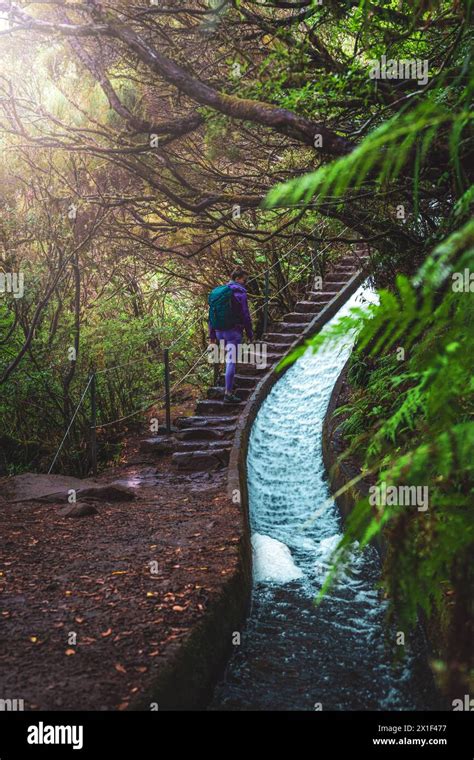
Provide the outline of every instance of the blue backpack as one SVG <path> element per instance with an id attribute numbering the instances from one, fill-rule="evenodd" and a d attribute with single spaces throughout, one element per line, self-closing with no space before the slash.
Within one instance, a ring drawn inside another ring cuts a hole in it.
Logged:
<path id="1" fill-rule="evenodd" d="M 237 322 L 234 303 L 235 303 L 233 291 L 228 285 L 224 285 L 216 287 L 212 290 L 208 297 L 209 311 L 209 323 L 212 328 L 218 330 L 224 330 L 231 329 Z"/>

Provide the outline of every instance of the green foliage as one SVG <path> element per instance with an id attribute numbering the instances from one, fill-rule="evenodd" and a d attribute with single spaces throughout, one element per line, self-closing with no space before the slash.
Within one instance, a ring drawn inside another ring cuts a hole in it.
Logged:
<path id="1" fill-rule="evenodd" d="M 317 194 L 319 202 L 333 196 L 340 197 L 349 191 L 361 188 L 367 180 L 372 179 L 376 188 L 383 189 L 402 175 L 413 156 L 413 151 L 417 150 L 417 160 L 414 166 L 414 198 L 418 198 L 419 175 L 421 166 L 426 160 L 430 148 L 436 140 L 447 139 L 444 132 L 448 131 L 451 159 L 456 169 L 456 176 L 461 187 L 463 182 L 459 158 L 459 148 L 463 130 L 473 117 L 473 112 L 463 108 L 458 112 L 434 101 L 428 100 L 422 102 L 414 109 L 403 115 L 397 115 L 382 124 L 348 155 L 309 174 L 273 188 L 266 198 L 265 207 L 270 207 L 300 203 L 307 203 Z"/>
<path id="2" fill-rule="evenodd" d="M 357 341 L 348 376 L 353 388 L 351 401 L 340 410 L 344 418 L 341 426 L 351 454 L 355 453 L 362 465 L 362 475 L 376 475 L 378 484 L 427 486 L 429 490 L 429 508 L 425 513 L 413 507 L 374 505 L 367 496 L 359 501 L 347 520 L 344 535 L 333 556 L 334 569 L 321 593 L 327 592 L 339 563 L 344 563 L 356 540 L 361 548 L 383 531 L 389 546 L 383 576 L 383 584 L 391 602 L 391 613 L 397 615 L 403 625 L 415 624 L 420 607 L 429 615 L 434 608 L 441 612 L 446 604 L 445 589 L 454 588 L 455 592 L 471 587 L 473 582 L 472 551 L 474 544 L 474 522 L 472 512 L 474 484 L 474 296 L 469 289 L 459 292 L 452 290 L 453 275 L 466 269 L 474 273 L 474 222 L 470 222 L 436 248 L 412 281 L 399 277 L 395 292 L 381 291 L 379 304 L 354 310 L 325 333 L 307 342 L 315 350 L 337 340 L 349 331 L 357 330 Z"/>
<path id="3" fill-rule="evenodd" d="M 73 316 L 65 311 L 52 337 L 49 330 L 58 304 L 52 301 L 36 331 L 31 350 L 23 360 L 13 382 L 4 383 L 0 400 L 0 414 L 2 425 L 0 444 L 6 451 L 7 469 L 9 473 L 32 469 L 47 470 L 88 382 L 91 369 L 97 370 L 97 421 L 99 426 L 149 407 L 156 401 L 155 414 L 163 418 L 164 371 L 162 348 L 168 345 L 188 327 L 188 333 L 172 353 L 171 379 L 172 385 L 185 374 L 202 351 L 199 330 L 201 323 L 189 324 L 190 300 L 184 296 L 177 300 L 164 294 L 158 281 L 156 289 L 147 291 L 144 277 L 141 292 L 142 301 L 141 314 L 134 313 L 134 299 L 120 286 L 117 293 L 116 282 L 104 288 L 103 298 L 87 310 L 81 329 L 80 348 L 66 407 L 63 381 L 72 366 L 66 351 L 73 343 Z M 56 471 L 71 471 L 81 475 L 88 474 L 89 463 L 87 457 L 91 415 L 90 396 L 87 392 L 56 466 Z M 132 416 L 118 427 L 109 427 L 99 434 L 100 462 L 105 463 L 116 453 L 117 432 L 121 438 L 127 430 L 143 424 L 145 413 Z M 14 333 L 6 346 L 0 344 L 0 375 L 22 345 L 22 337 Z M 13 324 L 13 313 L 9 308 L 9 302 L 5 299 L 0 305 L 0 335 L 7 335 Z M 188 379 L 188 384 L 205 379 L 195 372 Z M 28 289 L 25 298 L 34 302 L 37 295 Z"/>

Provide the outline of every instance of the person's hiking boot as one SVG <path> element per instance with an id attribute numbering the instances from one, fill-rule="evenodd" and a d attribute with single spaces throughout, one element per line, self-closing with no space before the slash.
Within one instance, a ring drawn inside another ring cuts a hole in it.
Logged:
<path id="1" fill-rule="evenodd" d="M 240 403 L 242 399 L 238 396 L 232 393 L 225 393 L 224 396 L 224 400 L 223 398 L 224 403 L 233 404 Z"/>

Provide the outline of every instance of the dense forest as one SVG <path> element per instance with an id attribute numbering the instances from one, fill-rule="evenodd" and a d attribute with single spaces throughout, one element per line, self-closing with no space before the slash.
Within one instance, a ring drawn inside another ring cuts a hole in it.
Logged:
<path id="1" fill-rule="evenodd" d="M 355 311 L 328 334 L 310 341 L 314 350 L 352 329 L 359 331 L 349 370 L 352 394 L 341 424 L 350 455 L 358 456 L 364 475 L 392 484 L 407 483 L 431 487 L 428 514 L 374 507 L 367 498 L 356 506 L 336 555 L 340 560 L 355 539 L 363 545 L 383 530 L 388 544 L 383 583 L 394 616 L 410 626 L 422 611 L 440 627 L 446 654 L 436 665 L 441 686 L 456 695 L 468 690 L 472 640 L 474 442 L 473 319 L 474 265 L 472 95 L 472 0 L 173 0 L 169 2 L 52 0 L 48 2 L 0 2 L 0 206 L 0 475 L 48 471 L 54 458 L 54 471 L 84 476 L 90 473 L 91 372 L 95 383 L 100 468 L 118 458 L 127 435 L 148 425 L 150 412 L 163 422 L 164 349 L 169 349 L 174 405 L 209 386 L 213 372 L 207 360 L 207 294 L 239 264 L 249 271 L 249 300 L 258 336 L 263 330 L 266 271 L 271 320 L 289 311 L 316 275 L 350 250 L 369 250 L 369 280 L 379 293 L 379 303 Z"/>

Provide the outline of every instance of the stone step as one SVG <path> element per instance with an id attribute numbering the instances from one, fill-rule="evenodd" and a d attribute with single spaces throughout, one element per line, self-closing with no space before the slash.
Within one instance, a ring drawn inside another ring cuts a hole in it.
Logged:
<path id="1" fill-rule="evenodd" d="M 150 454 L 161 455 L 171 453 L 177 449 L 177 442 L 174 436 L 170 437 L 165 435 L 160 436 L 151 436 L 140 441 L 139 447 L 141 452 Z"/>
<path id="2" fill-rule="evenodd" d="M 207 389 L 207 393 L 208 399 L 215 400 L 223 400 L 224 394 L 224 387 L 220 386 L 213 386 Z M 252 388 L 240 388 L 238 393 L 235 394 L 240 396 L 242 400 L 246 400 L 252 392 Z"/>
<path id="3" fill-rule="evenodd" d="M 249 363 L 237 364 L 237 373 L 240 375 L 245 374 L 245 375 L 258 373 L 265 374 L 275 362 L 279 361 L 285 349 L 283 348 L 283 352 L 281 350 L 277 351 L 268 351 L 266 357 L 266 366 L 262 367 L 255 364 Z"/>
<path id="4" fill-rule="evenodd" d="M 210 471 L 224 468 L 228 464 L 230 453 L 230 448 L 214 450 L 205 450 L 189 452 L 175 452 L 172 456 L 172 463 L 178 470 L 195 471 Z"/>
<path id="5" fill-rule="evenodd" d="M 295 312 L 300 313 L 306 314 L 311 312 L 314 317 L 320 310 L 316 302 L 312 301 L 299 301 L 295 306 Z"/>
<path id="6" fill-rule="evenodd" d="M 331 286 L 331 288 L 337 288 L 338 290 L 342 287 L 347 283 L 347 278 L 342 278 L 338 273 L 334 273 L 327 276 L 324 281 L 324 287 Z"/>
<path id="7" fill-rule="evenodd" d="M 270 366 L 281 360 L 283 356 L 285 356 L 288 351 L 288 347 L 286 345 L 283 350 L 278 352 L 272 352 L 267 356 L 269 363 Z"/>
<path id="8" fill-rule="evenodd" d="M 252 390 L 260 379 L 262 375 L 248 375 L 236 374 L 234 378 L 235 383 L 235 387 L 241 389 L 247 388 Z"/>
<path id="9" fill-rule="evenodd" d="M 285 315 L 283 319 L 287 322 L 299 323 L 298 324 L 299 327 L 302 323 L 306 323 L 305 326 L 306 328 L 308 323 L 311 321 L 318 312 L 317 310 L 315 313 L 311 313 L 293 312 Z M 314 309 L 315 304 L 311 303 L 311 304 Z"/>
<path id="10" fill-rule="evenodd" d="M 335 297 L 339 292 L 338 290 L 331 292 L 318 292 L 312 291 L 307 294 L 307 299 L 315 303 L 327 303 Z"/>
<path id="11" fill-rule="evenodd" d="M 287 333 L 268 333 L 262 337 L 264 340 L 269 342 L 269 344 L 290 344 L 295 340 L 294 335 Z"/>
<path id="12" fill-rule="evenodd" d="M 361 248 L 361 252 L 352 251 L 344 253 L 343 256 L 337 261 L 352 261 L 352 262 L 356 261 L 359 257 L 362 258 L 367 258 L 368 253 L 365 250 L 363 253 Z"/>
<path id="13" fill-rule="evenodd" d="M 309 291 L 306 295 L 305 300 L 311 300 L 311 298 L 316 296 L 321 298 L 330 300 L 339 293 L 340 289 L 338 287 L 337 289 L 331 288 L 331 290 L 328 289 L 326 290 Z"/>
<path id="14" fill-rule="evenodd" d="M 195 427 L 185 428 L 175 434 L 175 438 L 179 441 L 197 441 L 210 440 L 217 441 L 226 439 L 234 433 L 236 425 L 230 425 L 210 427 Z"/>
<path id="15" fill-rule="evenodd" d="M 267 343 L 267 350 L 268 352 L 267 356 L 275 354 L 283 355 L 289 348 L 289 344 L 279 343 Z"/>
<path id="16" fill-rule="evenodd" d="M 198 440 L 194 441 L 185 441 L 179 442 L 176 446 L 176 452 L 209 451 L 230 449 L 232 445 L 232 440 L 211 441 L 203 440 Z"/>
<path id="17" fill-rule="evenodd" d="M 244 376 L 248 377 L 248 376 L 261 378 L 268 371 L 269 367 L 268 366 L 264 367 L 259 366 L 259 367 L 253 364 L 236 364 L 236 374 L 240 377 Z M 267 358 L 267 365 L 268 363 L 268 356 Z"/>
<path id="18" fill-rule="evenodd" d="M 238 418 L 238 414 L 236 413 L 231 414 L 231 406 L 226 406 L 228 414 L 227 415 L 213 416 L 202 416 L 196 415 L 177 418 L 176 424 L 179 429 L 187 428 L 191 427 L 195 428 L 210 427 L 235 424 Z"/>
<path id="19" fill-rule="evenodd" d="M 287 350 L 285 346 L 279 345 L 273 350 L 268 350 L 266 355 L 267 371 L 275 362 L 279 361 L 281 357 Z"/>
<path id="20" fill-rule="evenodd" d="M 292 335 L 293 339 L 295 339 L 295 335 L 301 333 L 307 326 L 307 322 L 303 322 L 284 322 L 280 324 L 279 329 L 283 331 L 283 330 L 287 333 Z"/>
<path id="21" fill-rule="evenodd" d="M 230 410 L 242 409 L 244 403 L 228 404 L 224 404 L 223 401 L 215 400 L 199 400 L 196 405 L 196 415 L 208 416 L 211 417 L 211 415 L 218 416 L 224 416 L 228 414 Z"/>

